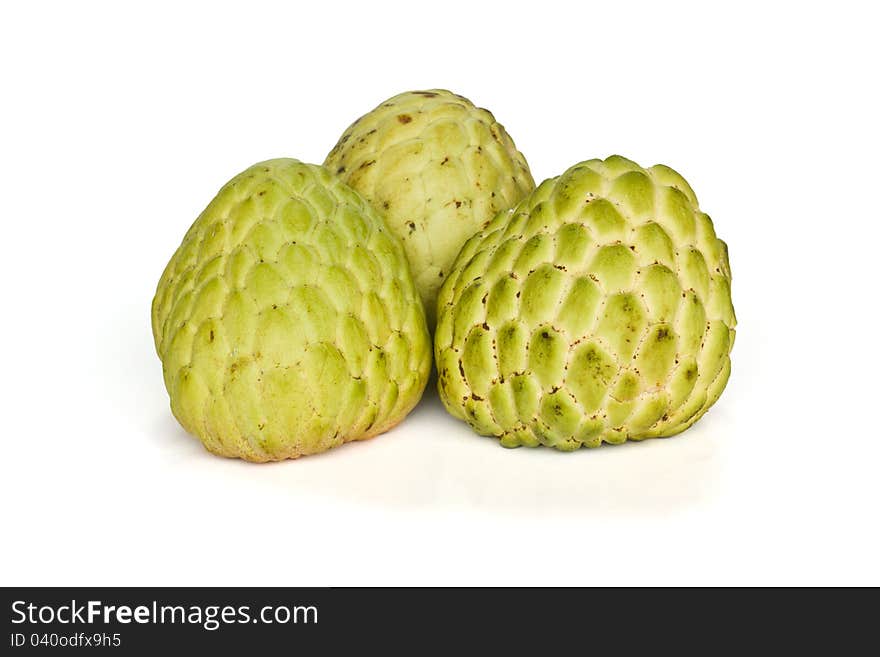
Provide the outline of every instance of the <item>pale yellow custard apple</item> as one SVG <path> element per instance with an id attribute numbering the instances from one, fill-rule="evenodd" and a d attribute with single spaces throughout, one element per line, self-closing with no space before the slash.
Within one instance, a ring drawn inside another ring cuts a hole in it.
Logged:
<path id="1" fill-rule="evenodd" d="M 402 240 L 418 289 L 425 304 L 429 325 L 432 325 L 437 292 L 464 242 L 489 222 L 498 211 L 511 207 L 535 187 L 525 159 L 505 130 L 487 110 L 476 107 L 466 98 L 444 90 L 405 92 L 387 100 L 349 126 L 325 160 L 325 165 L 365 197 L 385 218 L 390 229 Z"/>
<path id="2" fill-rule="evenodd" d="M 728 381 L 736 321 L 731 299 L 731 276 L 727 250 L 687 182 L 668 166 L 645 167 L 615 155 L 605 160 L 588 160 L 547 181 L 510 211 L 499 213 L 486 228 L 466 243 L 439 295 L 435 350 L 440 397 L 451 414 L 468 422 L 480 434 L 497 437 L 505 447 L 546 445 L 565 450 L 677 434 L 695 423 L 718 398 Z"/>
<path id="3" fill-rule="evenodd" d="M 153 334 L 174 416 L 213 453 L 255 461 L 273 461 L 318 453 L 347 442 L 376 436 L 400 422 L 420 399 L 431 368 L 430 340 L 422 307 L 399 240 L 387 230 L 382 219 L 361 196 L 325 169 L 288 158 L 257 163 L 227 183 L 192 225 L 161 277 L 152 306 Z"/>

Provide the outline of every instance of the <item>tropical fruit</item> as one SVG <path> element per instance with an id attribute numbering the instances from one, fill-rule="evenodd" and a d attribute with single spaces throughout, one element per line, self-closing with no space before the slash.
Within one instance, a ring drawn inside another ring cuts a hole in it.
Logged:
<path id="1" fill-rule="evenodd" d="M 585 161 L 543 184 L 511 210 L 499 213 L 488 226 L 466 243 L 439 295 L 435 348 L 439 393 L 449 413 L 468 422 L 480 434 L 498 437 L 504 446 L 546 445 L 565 450 L 677 434 L 695 423 L 719 397 L 728 379 L 736 321 L 731 299 L 731 277 L 726 244 L 716 237 L 711 219 L 699 209 L 696 196 L 684 178 L 664 165 L 643 168 L 626 158 Z"/>
<path id="2" fill-rule="evenodd" d="M 418 403 L 430 371 L 430 340 L 423 311 L 401 244 L 362 197 L 324 168 L 285 158 L 256 164 L 228 182 L 192 225 L 161 276 L 152 306 L 152 328 L 173 413 L 187 431 L 197 436 L 212 453 L 254 461 L 280 460 L 320 452 L 347 442 L 376 436 L 397 424 Z"/>
<path id="3" fill-rule="evenodd" d="M 487 110 L 475 107 L 469 100 L 445 90 L 405 92 L 384 102 L 349 127 L 326 158 L 325 165 L 366 198 L 384 216 L 390 229 L 401 238 L 432 327 L 437 293 L 462 245 L 501 210 L 509 208 L 535 187 L 526 161 L 504 129 Z"/>

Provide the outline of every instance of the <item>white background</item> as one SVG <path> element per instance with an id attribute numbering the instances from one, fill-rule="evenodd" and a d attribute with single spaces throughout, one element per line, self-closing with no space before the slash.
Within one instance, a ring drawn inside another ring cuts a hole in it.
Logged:
<path id="1" fill-rule="evenodd" d="M 880 54 L 871 3 L 692 3 L 483 3 L 446 0 L 435 3 L 142 3 L 7 3 L 0 16 L 0 189 L 2 193 L 2 414 L 0 583 L 8 585 L 675 584 L 880 584 L 878 380 L 878 73 Z M 548 450 L 505 450 L 445 414 L 432 388 L 406 422 L 384 437 L 295 461 L 262 466 L 212 457 L 180 429 L 171 415 L 150 333 L 150 301 L 161 272 L 189 225 L 227 179 L 256 161 L 285 155 L 319 163 L 350 121 L 396 92 L 447 87 L 494 111 L 526 155 L 539 181 L 581 160 L 621 153 L 643 164 L 669 163 L 689 180 L 730 250 L 739 325 L 729 386 L 717 405 L 693 429 L 674 439 L 563 454 Z"/>

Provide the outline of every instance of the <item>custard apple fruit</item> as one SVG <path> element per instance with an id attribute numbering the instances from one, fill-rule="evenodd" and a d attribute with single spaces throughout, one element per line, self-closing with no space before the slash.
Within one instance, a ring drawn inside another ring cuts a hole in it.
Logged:
<path id="1" fill-rule="evenodd" d="M 174 415 L 188 432 L 197 435 L 211 453 L 254 461 L 273 461 L 317 453 L 350 441 L 366 439 L 386 431 L 401 421 L 420 399 L 430 371 L 431 351 L 424 313 L 400 243 L 366 201 L 326 169 L 289 159 L 277 159 L 256 164 L 228 182 L 192 225 L 161 277 L 152 306 L 152 329 Z"/>
<path id="2" fill-rule="evenodd" d="M 498 211 L 511 207 L 534 189 L 534 182 L 524 158 L 504 129 L 487 110 L 475 107 L 469 100 L 445 90 L 405 92 L 386 101 L 351 125 L 326 158 L 325 165 L 368 199 L 385 218 L 389 227 L 403 242 L 419 292 L 424 301 L 429 323 L 432 327 L 437 293 L 464 242 L 487 224 Z"/>
<path id="3" fill-rule="evenodd" d="M 736 321 L 731 299 L 731 278 L 726 244 L 716 237 L 711 219 L 699 209 L 693 190 L 679 174 L 662 164 L 645 169 L 621 156 L 586 161 L 545 182 L 513 209 L 498 214 L 490 224 L 466 243 L 439 295 L 435 350 L 440 395 L 449 413 L 468 422 L 478 433 L 498 437 L 504 447 L 548 445 L 563 450 L 677 434 L 694 424 L 719 397 L 728 379 Z"/>

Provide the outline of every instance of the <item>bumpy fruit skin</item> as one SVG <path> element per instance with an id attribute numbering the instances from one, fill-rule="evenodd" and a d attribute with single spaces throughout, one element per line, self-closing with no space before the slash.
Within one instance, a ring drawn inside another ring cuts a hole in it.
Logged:
<path id="1" fill-rule="evenodd" d="M 440 397 L 451 414 L 468 422 L 478 433 L 498 437 L 505 447 L 546 445 L 567 450 L 676 434 L 694 424 L 719 397 L 728 379 L 736 321 L 731 299 L 731 277 L 726 244 L 717 238 L 710 218 L 700 210 L 692 189 L 680 175 L 662 164 L 645 169 L 619 155 L 603 160 L 588 160 L 545 182 L 515 208 L 500 214 L 480 233 L 467 242 L 439 296 L 435 349 Z"/>
<path id="2" fill-rule="evenodd" d="M 433 327 L 437 293 L 463 244 L 490 221 L 498 211 L 509 208 L 534 189 L 535 185 L 526 161 L 504 129 L 487 110 L 475 107 L 469 100 L 445 90 L 405 92 L 386 101 L 351 125 L 328 155 L 324 164 L 365 197 L 385 218 L 389 227 L 402 241 L 427 312 L 429 325 Z"/>
<path id="3" fill-rule="evenodd" d="M 365 200 L 323 168 L 286 158 L 258 163 L 227 183 L 190 228 L 160 279 L 152 307 L 152 330 L 175 417 L 214 454 L 254 461 L 273 461 L 321 452 L 349 441 L 370 438 L 396 425 L 419 401 L 430 371 L 430 342 L 423 311 L 401 246 Z"/>

